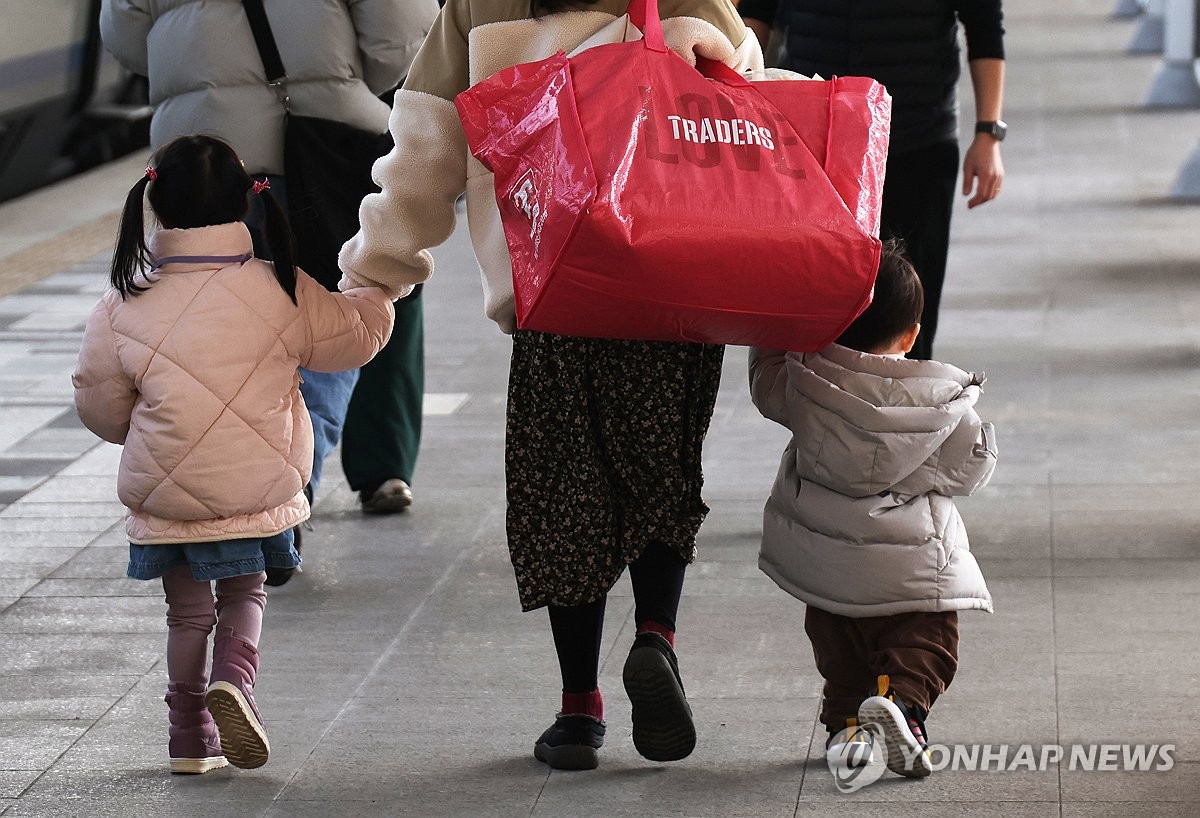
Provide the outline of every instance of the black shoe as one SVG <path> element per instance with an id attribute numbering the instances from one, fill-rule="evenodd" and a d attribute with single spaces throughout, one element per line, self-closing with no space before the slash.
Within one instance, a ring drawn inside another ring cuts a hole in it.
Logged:
<path id="1" fill-rule="evenodd" d="M 277 587 L 286 584 L 292 577 L 295 572 L 295 568 L 280 568 L 268 567 L 265 569 L 266 577 L 263 583 L 268 586 Z M 297 552 L 301 552 L 302 540 L 301 526 L 297 525 L 292 530 L 294 537 L 294 541 L 293 545 Z"/>
<path id="2" fill-rule="evenodd" d="M 267 567 L 265 570 L 266 574 L 265 585 L 275 587 L 284 585 L 290 580 L 295 572 L 296 568 L 277 568 Z M 292 528 L 294 539 L 293 545 L 296 551 L 300 553 L 302 545 L 302 524 Z M 311 486 L 305 485 L 303 490 L 311 505 L 313 497 Z"/>
<path id="3" fill-rule="evenodd" d="M 560 713 L 556 717 L 555 723 L 539 737 L 534 748 L 534 757 L 555 769 L 568 770 L 584 770 L 595 769 L 598 765 L 598 750 L 603 744 L 606 728 L 605 722 L 584 714 L 565 715 Z"/>
<path id="4" fill-rule="evenodd" d="M 632 705 L 633 739 L 635 747 L 642 756 L 653 761 L 675 761 L 689 756 L 697 743 L 691 708 L 687 701 L 679 673 L 676 655 L 665 638 L 655 632 L 645 632 L 637 635 L 624 667 L 623 678 L 626 690 Z"/>

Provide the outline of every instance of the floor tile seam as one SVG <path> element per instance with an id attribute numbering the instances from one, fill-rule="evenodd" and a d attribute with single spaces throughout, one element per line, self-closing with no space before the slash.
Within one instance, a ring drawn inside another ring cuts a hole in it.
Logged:
<path id="1" fill-rule="evenodd" d="M 806 763 L 802 765 L 793 814 L 793 818 L 798 818 L 800 807 L 804 797 L 804 786 L 807 781 L 807 774 L 810 765 Z M 807 755 L 817 737 L 817 726 L 819 723 L 819 712 L 823 700 L 823 696 L 817 698 L 817 705 L 818 711 L 813 718 L 813 725 L 810 731 L 809 739 L 804 753 Z"/>
<path id="2" fill-rule="evenodd" d="M 0 342 L 9 343 L 44 343 L 48 341 L 65 342 L 71 341 L 76 343 L 82 334 L 82 330 L 74 329 L 69 330 L 57 329 L 40 330 L 26 329 L 15 331 L 11 329 L 0 331 Z M 80 320 L 86 320 L 87 315 L 83 314 Z M 25 318 L 36 313 L 31 312 L 24 316 Z M 4 300 L 0 298 L 0 305 Z"/>
<path id="3" fill-rule="evenodd" d="M 8 503 L 0 503 L 0 511 L 6 512 L 14 506 L 24 503 L 26 496 L 50 483 L 60 476 L 62 471 L 74 465 L 100 447 L 105 442 L 97 438 L 94 444 L 77 455 L 63 457 L 55 470 L 46 475 L 42 475 L 42 479 L 28 489 L 15 500 Z M 20 454 L 10 454 L 11 450 L 44 431 L 70 408 L 70 405 L 63 405 L 64 411 L 35 429 L 24 437 L 0 451 L 0 458 L 7 457 L 18 458 Z M 8 514 L 2 515 L 12 519 L 56 519 L 62 515 L 46 513 L 19 517 Z M 115 490 L 109 498 L 97 502 L 118 501 Z M 58 508 L 69 501 L 63 501 L 49 504 Z M 96 535 L 98 536 L 111 528 L 111 524 Z M 50 460 L 56 458 L 42 457 L 35 459 Z M 34 477 L 39 475 L 17 475 Z M 54 404 L 47 408 L 54 408 Z"/>
<path id="4" fill-rule="evenodd" d="M 421 600 L 412 610 L 397 630 L 394 636 L 322 731 L 304 758 L 282 784 L 271 800 L 272 807 L 296 780 L 304 766 L 310 761 L 317 749 L 341 721 L 348 709 L 360 698 L 360 694 L 376 678 L 380 671 L 396 653 L 401 642 L 426 607 L 449 583 L 451 578 L 459 573 L 461 568 L 485 548 L 486 536 L 498 515 L 494 509 L 483 516 L 470 539 L 471 545 L 462 549 L 445 569 Z"/>
<path id="5" fill-rule="evenodd" d="M 622 635 L 626 633 L 632 622 L 636 631 L 634 620 L 636 608 L 634 596 L 620 597 L 609 594 L 607 605 L 616 600 L 625 601 L 627 610 L 618 627 L 612 644 L 606 654 L 602 656 L 598 668 L 598 675 L 603 676 L 608 672 L 610 663 L 618 653 Z"/>
<path id="6" fill-rule="evenodd" d="M 36 784 L 44 778 L 79 742 L 83 740 L 98 723 L 111 712 L 136 688 L 140 681 L 149 673 L 128 677 L 134 680 L 128 688 L 113 700 L 111 704 L 88 725 L 68 746 L 25 787 L 17 797 L 17 802 L 24 798 Z M 158 665 L 157 661 L 151 668 L 151 672 Z"/>
<path id="7" fill-rule="evenodd" d="M 1056 553 L 1055 549 L 1056 531 L 1055 518 L 1055 483 L 1052 475 L 1048 475 L 1047 494 L 1049 517 L 1047 522 L 1050 554 L 1050 637 L 1051 648 L 1055 657 L 1053 678 L 1054 692 L 1055 730 L 1056 741 L 1062 743 L 1062 718 L 1061 685 L 1059 677 L 1059 647 L 1057 629 L 1058 622 Z M 1064 793 L 1062 769 L 1056 765 L 1056 773 L 1061 816 Z"/>

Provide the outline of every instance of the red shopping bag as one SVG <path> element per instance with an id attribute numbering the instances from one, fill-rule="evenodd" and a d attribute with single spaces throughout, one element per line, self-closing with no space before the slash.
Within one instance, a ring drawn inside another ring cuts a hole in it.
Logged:
<path id="1" fill-rule="evenodd" d="M 891 102 L 883 87 L 869 78 L 852 77 L 823 81 L 749 81 L 722 65 L 703 61 L 699 71 L 665 46 L 655 0 L 631 0 L 629 16 L 644 32 L 643 40 L 595 46 L 569 59 L 564 53 L 501 71 L 458 95 L 456 103 L 471 151 L 494 174 L 496 195 L 512 262 L 518 327 L 588 337 L 698 341 L 813 351 L 836 339 L 869 302 L 879 258 L 878 224 Z"/>

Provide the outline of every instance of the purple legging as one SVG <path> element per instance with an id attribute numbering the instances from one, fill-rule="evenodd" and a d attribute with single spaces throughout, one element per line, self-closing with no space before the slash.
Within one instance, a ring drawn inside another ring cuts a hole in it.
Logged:
<path id="1" fill-rule="evenodd" d="M 202 688 L 207 685 L 208 638 L 215 625 L 230 627 L 238 635 L 254 646 L 258 644 L 266 598 L 263 587 L 265 576 L 263 572 L 220 579 L 215 582 L 215 598 L 211 582 L 193 580 L 189 566 L 183 565 L 173 569 L 162 577 L 168 609 L 167 669 L 170 682 L 196 685 Z"/>

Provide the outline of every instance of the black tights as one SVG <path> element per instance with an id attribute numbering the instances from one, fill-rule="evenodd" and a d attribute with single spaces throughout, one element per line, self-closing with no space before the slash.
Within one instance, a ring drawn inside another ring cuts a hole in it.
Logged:
<path id="1" fill-rule="evenodd" d="M 603 596 L 591 603 L 568 607 L 549 605 L 548 611 L 565 693 L 587 693 L 598 688 L 598 671 L 606 598 Z M 687 562 L 675 551 L 659 543 L 651 543 L 629 567 L 635 602 L 635 621 L 638 626 L 647 621 L 652 621 L 674 631 Z"/>

